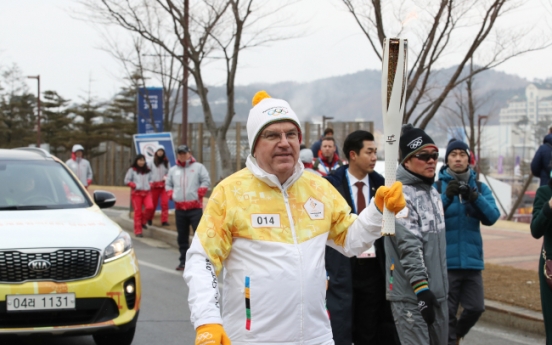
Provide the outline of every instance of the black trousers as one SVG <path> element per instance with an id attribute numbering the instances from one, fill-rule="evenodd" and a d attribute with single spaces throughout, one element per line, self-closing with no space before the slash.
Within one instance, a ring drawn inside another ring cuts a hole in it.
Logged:
<path id="1" fill-rule="evenodd" d="M 456 339 L 460 337 L 464 337 L 475 324 L 485 309 L 484 302 L 484 294 L 482 278 L 482 272 L 479 270 L 448 270 L 449 290 L 448 299 L 449 321 L 449 331 L 448 344 L 456 344 Z M 464 309 L 458 320 L 456 317 L 459 304 L 461 304 Z"/>
<path id="2" fill-rule="evenodd" d="M 180 265 L 184 267 L 186 260 L 186 254 L 189 247 L 189 230 L 190 224 L 194 232 L 196 230 L 203 213 L 203 210 L 198 208 L 199 209 L 185 210 L 175 210 L 175 216 L 178 236 L 177 237 L 177 241 L 179 246 L 180 256 Z"/>
<path id="3" fill-rule="evenodd" d="M 387 345 L 400 344 L 391 309 L 390 302 L 386 300 L 386 295 L 385 276 L 381 269 L 379 259 L 374 258 L 360 259 L 352 258 L 353 284 L 353 341 L 355 345 Z"/>

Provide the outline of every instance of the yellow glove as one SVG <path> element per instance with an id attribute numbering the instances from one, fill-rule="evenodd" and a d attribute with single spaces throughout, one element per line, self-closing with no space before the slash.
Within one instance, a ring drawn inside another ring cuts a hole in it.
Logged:
<path id="1" fill-rule="evenodd" d="M 380 212 L 383 212 L 384 204 L 386 208 L 395 213 L 395 214 L 401 211 L 406 205 L 406 201 L 402 192 L 402 183 L 398 181 L 391 186 L 392 187 L 380 186 L 376 193 L 374 203 L 375 201 L 376 206 Z"/>
<path id="2" fill-rule="evenodd" d="M 196 336 L 195 345 L 231 345 L 231 342 L 226 333 L 222 325 L 218 324 L 204 324 L 206 325 L 199 326 L 196 330 Z"/>

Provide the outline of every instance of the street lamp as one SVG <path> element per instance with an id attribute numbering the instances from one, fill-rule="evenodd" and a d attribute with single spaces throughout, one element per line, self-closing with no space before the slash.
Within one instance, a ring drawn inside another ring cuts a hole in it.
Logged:
<path id="1" fill-rule="evenodd" d="M 488 119 L 488 115 L 478 115 L 478 138 L 477 151 L 478 149 L 477 158 L 477 180 L 479 180 L 480 171 L 481 169 L 480 165 L 481 159 L 480 153 L 481 141 L 480 143 L 481 135 L 481 120 L 483 119 L 487 120 Z"/>
<path id="2" fill-rule="evenodd" d="M 26 78 L 33 79 L 37 79 L 38 86 L 37 97 L 37 110 L 38 114 L 37 119 L 37 147 L 40 148 L 41 142 L 41 112 L 40 91 L 40 75 L 35 75 L 37 76 L 29 76 Z"/>
<path id="3" fill-rule="evenodd" d="M 188 46 L 185 33 L 184 38 L 183 61 L 183 80 L 182 109 L 182 127 L 181 144 L 188 145 L 188 140 L 187 136 L 188 130 L 188 75 L 189 73 L 187 68 L 188 64 Z M 189 12 L 189 0 L 184 0 L 184 28 L 185 32 L 188 32 Z"/>

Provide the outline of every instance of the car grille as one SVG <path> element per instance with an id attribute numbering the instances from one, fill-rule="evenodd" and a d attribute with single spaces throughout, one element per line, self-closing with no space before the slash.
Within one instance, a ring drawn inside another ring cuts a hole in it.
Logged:
<path id="1" fill-rule="evenodd" d="M 60 282 L 90 278 L 96 275 L 99 266 L 100 252 L 95 249 L 62 249 L 51 252 L 35 253 L 27 253 L 19 251 L 0 251 L 0 282 L 9 283 L 18 283 L 27 281 L 46 280 Z M 49 262 L 51 266 L 47 269 L 43 271 L 34 271 L 29 266 L 29 262 L 35 260 L 44 260 Z"/>
<path id="2" fill-rule="evenodd" d="M 0 328 L 16 328 L 68 326 L 73 325 L 91 324 L 108 321 L 117 318 L 119 314 L 118 306 L 112 298 L 77 298 L 75 310 L 43 311 L 6 312 L 6 302 L 0 302 Z"/>

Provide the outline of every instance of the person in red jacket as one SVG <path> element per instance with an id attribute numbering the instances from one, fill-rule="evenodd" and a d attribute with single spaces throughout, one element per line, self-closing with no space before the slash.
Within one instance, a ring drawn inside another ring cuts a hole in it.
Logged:
<path id="1" fill-rule="evenodd" d="M 153 206 L 153 211 L 148 221 L 148 225 L 152 225 L 152 221 L 159 199 L 161 199 L 161 218 L 162 226 L 169 226 L 168 219 L 169 199 L 167 191 L 165 189 L 165 183 L 170 166 L 170 164 L 166 155 L 164 146 L 160 145 L 156 148 L 153 161 L 150 163 L 152 179 L 151 186 L 151 191 Z"/>
<path id="2" fill-rule="evenodd" d="M 153 211 L 153 205 L 150 192 L 151 170 L 147 167 L 145 157 L 143 154 L 138 154 L 135 159 L 132 165 L 127 172 L 124 181 L 125 184 L 131 187 L 131 199 L 134 210 L 134 234 L 138 237 L 143 237 L 142 230 L 147 228 L 146 223 Z M 145 212 L 141 212 L 143 207 L 145 208 Z"/>

